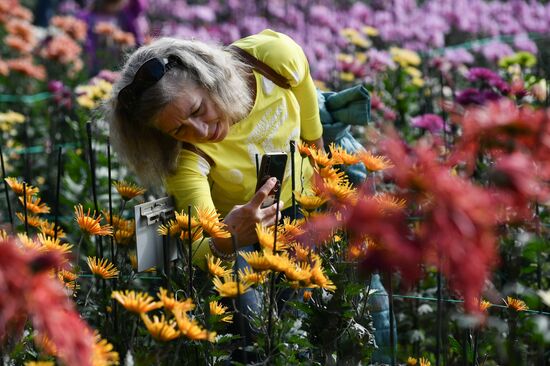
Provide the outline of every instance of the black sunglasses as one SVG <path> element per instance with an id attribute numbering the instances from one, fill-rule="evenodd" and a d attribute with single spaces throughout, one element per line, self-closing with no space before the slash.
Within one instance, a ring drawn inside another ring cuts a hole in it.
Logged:
<path id="1" fill-rule="evenodd" d="M 166 58 L 153 58 L 146 61 L 137 71 L 132 82 L 128 85 L 121 89 L 117 97 L 119 105 L 124 109 L 128 111 L 132 110 L 136 102 L 144 91 L 156 84 L 170 69 L 177 65 L 182 65 L 181 61 L 178 57 L 171 55 Z"/>

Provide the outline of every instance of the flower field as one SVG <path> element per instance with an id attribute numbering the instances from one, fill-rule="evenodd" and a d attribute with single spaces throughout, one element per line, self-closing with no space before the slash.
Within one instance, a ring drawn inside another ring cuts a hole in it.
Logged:
<path id="1" fill-rule="evenodd" d="M 274 0 L 270 1 L 174 0 L 149 1 L 142 15 L 149 25 L 142 40 L 110 18 L 91 23 L 81 16 L 84 9 L 79 1 L 60 1 L 46 27 L 33 24 L 38 1 L 0 0 L 0 147 L 2 179 L 0 198 L 0 356 L 4 365 L 226 365 L 242 341 L 237 335 L 243 324 L 238 308 L 241 294 L 259 294 L 262 305 L 249 321 L 258 333 L 243 355 L 249 363 L 276 365 L 547 365 L 550 361 L 550 118 L 548 81 L 550 73 L 550 4 L 544 1 L 413 0 L 382 1 Z M 195 216 L 184 210 L 163 218 L 155 233 L 164 250 L 173 245 L 175 260 L 164 257 L 157 265 L 139 272 L 134 206 L 166 196 L 161 188 L 145 190 L 111 150 L 107 125 L 100 106 L 108 98 L 126 54 L 156 36 L 192 37 L 225 44 L 267 28 L 288 34 L 303 47 L 319 91 L 340 91 L 362 83 L 370 94 L 369 120 L 354 120 L 349 131 L 363 147 L 353 150 L 329 143 L 324 151 L 297 142 L 295 153 L 316 166 L 312 190 L 293 193 L 303 219 L 281 221 L 277 227 L 256 226 L 261 251 L 239 253 L 252 269 L 233 271 L 232 264 L 210 256 L 202 268 L 192 263 L 192 241 L 231 237 L 219 213 L 197 207 Z M 345 174 L 359 167 L 364 174 L 358 182 Z"/>

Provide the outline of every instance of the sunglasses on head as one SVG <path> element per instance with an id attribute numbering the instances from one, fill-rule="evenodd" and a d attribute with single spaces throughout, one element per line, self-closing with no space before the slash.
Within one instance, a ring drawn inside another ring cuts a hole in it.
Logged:
<path id="1" fill-rule="evenodd" d="M 171 54 L 168 58 L 153 58 L 146 61 L 137 71 L 132 82 L 128 85 L 121 89 L 117 97 L 119 105 L 127 111 L 131 111 L 134 105 L 144 91 L 156 84 L 170 69 L 177 65 L 182 65 L 181 59 Z"/>

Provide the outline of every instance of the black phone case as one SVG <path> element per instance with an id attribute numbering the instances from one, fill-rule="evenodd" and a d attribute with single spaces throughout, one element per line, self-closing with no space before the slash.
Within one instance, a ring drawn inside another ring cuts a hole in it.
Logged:
<path id="1" fill-rule="evenodd" d="M 284 177 L 288 157 L 286 153 L 269 153 L 262 156 L 262 158 L 258 174 L 258 179 L 256 187 L 256 192 L 260 189 L 270 177 L 274 177 L 278 180 L 277 184 L 264 201 L 261 207 L 266 207 L 274 203 L 279 196 L 279 188 L 281 187 Z"/>

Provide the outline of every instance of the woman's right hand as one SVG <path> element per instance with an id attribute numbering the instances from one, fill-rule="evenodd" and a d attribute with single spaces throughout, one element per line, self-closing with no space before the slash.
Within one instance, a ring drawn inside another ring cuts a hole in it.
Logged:
<path id="1" fill-rule="evenodd" d="M 237 205 L 226 215 L 223 221 L 227 226 L 227 230 L 236 238 L 237 247 L 244 247 L 256 243 L 258 240 L 256 232 L 256 224 L 259 223 L 265 226 L 270 226 L 275 224 L 277 207 L 276 203 L 268 207 L 262 208 L 262 204 L 277 183 L 277 178 L 269 178 L 266 182 L 255 194 L 250 201 L 243 205 Z M 215 239 L 215 244 L 218 249 L 223 252 L 229 253 L 233 252 L 231 238 L 226 239 Z M 284 203 L 280 202 L 279 209 L 281 211 Z M 276 218 L 281 219 L 281 214 L 279 211 Z"/>

